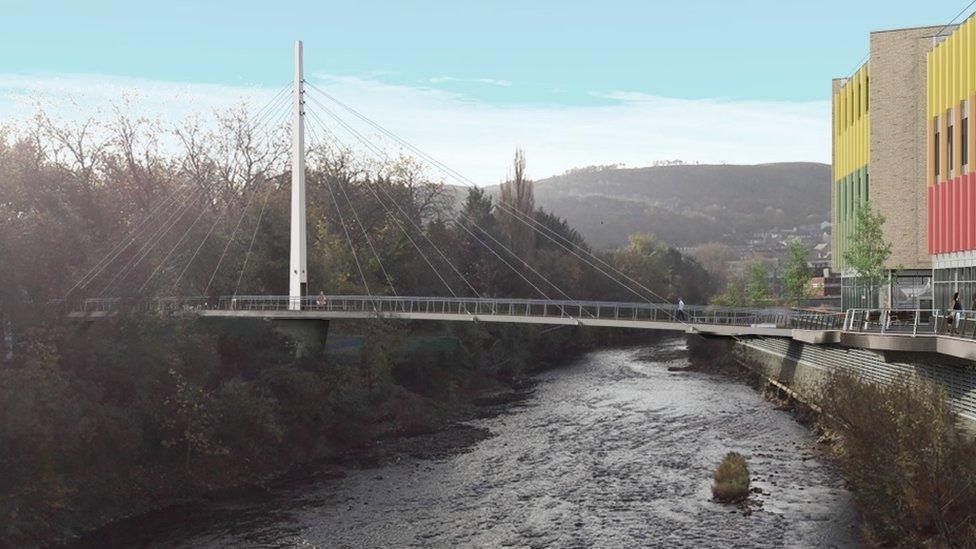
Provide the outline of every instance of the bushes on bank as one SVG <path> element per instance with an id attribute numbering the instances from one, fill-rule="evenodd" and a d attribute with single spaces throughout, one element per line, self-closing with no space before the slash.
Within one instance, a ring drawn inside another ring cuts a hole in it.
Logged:
<path id="1" fill-rule="evenodd" d="M 866 541 L 883 545 L 906 546 L 969 547 L 976 545 L 976 442 L 970 433 L 964 432 L 941 387 L 934 382 L 913 376 L 904 376 L 884 385 L 873 384 L 846 372 L 831 374 L 822 390 L 823 422 L 839 437 L 838 452 L 840 462 L 862 512 Z"/>
<path id="2" fill-rule="evenodd" d="M 712 487 L 713 498 L 717 501 L 725 503 L 736 502 L 746 499 L 749 494 L 750 478 L 748 468 L 744 457 L 736 452 L 729 452 L 723 459 L 718 468 L 714 471 L 713 476 L 714 483 Z"/>

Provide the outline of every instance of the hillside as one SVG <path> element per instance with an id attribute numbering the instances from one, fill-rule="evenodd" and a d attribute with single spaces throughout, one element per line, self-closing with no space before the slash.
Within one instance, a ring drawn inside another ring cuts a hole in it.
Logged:
<path id="1" fill-rule="evenodd" d="M 756 232 L 822 222 L 829 217 L 829 165 L 816 163 L 779 163 L 758 165 L 685 165 L 638 168 L 584 168 L 536 181 L 536 205 L 568 219 L 595 247 L 616 246 L 626 242 L 628 235 L 635 232 L 648 232 L 675 246 L 688 246 L 715 241 L 737 245 Z"/>

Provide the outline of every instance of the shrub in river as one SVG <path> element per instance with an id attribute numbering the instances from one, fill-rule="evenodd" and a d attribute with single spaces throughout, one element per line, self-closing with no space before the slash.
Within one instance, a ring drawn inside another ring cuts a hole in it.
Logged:
<path id="1" fill-rule="evenodd" d="M 748 497 L 750 480 L 748 468 L 744 457 L 736 452 L 730 452 L 723 458 L 722 462 L 713 474 L 714 483 L 712 487 L 713 498 L 720 502 L 735 502 L 740 501 Z"/>
<path id="2" fill-rule="evenodd" d="M 866 541 L 875 544 L 901 546 L 971 547 L 976 544 L 976 446 L 971 435 L 963 431 L 943 389 L 934 382 L 912 376 L 904 376 L 883 385 L 871 383 L 845 372 L 831 374 L 821 391 L 821 401 L 826 414 L 822 419 L 838 438 L 838 455 L 846 477 L 853 490 L 863 517 Z"/>

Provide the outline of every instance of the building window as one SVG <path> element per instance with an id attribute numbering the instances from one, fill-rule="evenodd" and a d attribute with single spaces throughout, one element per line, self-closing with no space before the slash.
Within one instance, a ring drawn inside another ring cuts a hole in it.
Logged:
<path id="1" fill-rule="evenodd" d="M 947 175 L 952 173 L 953 161 L 953 126 L 949 125 L 947 128 L 947 140 L 946 144 L 947 150 Z"/>
<path id="2" fill-rule="evenodd" d="M 869 108 L 869 77 L 865 76 L 864 95 L 864 104 L 865 112 L 867 112 Z"/>
<path id="3" fill-rule="evenodd" d="M 940 132 L 935 131 L 934 144 L 934 156 L 933 160 L 934 168 L 934 174 L 937 179 L 940 174 L 940 137 L 941 139 Z M 938 128 L 938 121 L 936 120 L 935 124 Z"/>
<path id="4" fill-rule="evenodd" d="M 968 117 L 962 119 L 961 132 L 961 163 L 964 167 L 968 165 Z"/>

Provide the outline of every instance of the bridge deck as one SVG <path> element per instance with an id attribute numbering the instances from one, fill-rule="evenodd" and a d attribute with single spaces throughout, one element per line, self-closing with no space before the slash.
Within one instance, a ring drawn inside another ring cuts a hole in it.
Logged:
<path id="1" fill-rule="evenodd" d="M 672 304 L 581 301 L 412 297 L 327 296 L 309 297 L 298 300 L 283 296 L 240 296 L 215 299 L 195 298 L 160 298 L 140 305 L 164 312 L 181 313 L 220 318 L 307 319 L 329 320 L 379 318 L 410 320 L 480 322 L 523 324 L 567 325 L 677 331 L 723 335 L 755 335 L 789 337 L 795 313 L 786 309 L 761 309 L 688 306 L 680 311 Z M 68 314 L 75 319 L 95 319 L 113 316 L 126 305 L 119 300 L 88 300 L 80 308 Z"/>
<path id="2" fill-rule="evenodd" d="M 334 320 L 380 318 L 428 321 L 447 321 L 584 326 L 672 331 L 707 335 L 784 337 L 815 344 L 831 344 L 889 352 L 933 353 L 976 361 L 976 311 L 961 312 L 951 333 L 939 311 L 909 311 L 852 309 L 845 313 L 780 309 L 727 308 L 706 306 L 688 306 L 681 312 L 672 304 L 583 301 L 367 296 L 322 296 L 293 299 L 286 296 L 238 296 L 218 298 L 160 298 L 129 303 L 113 298 L 87 300 L 67 314 L 74 320 L 94 320 L 111 318 L 127 307 L 144 308 L 164 313 L 193 315 L 215 318 L 298 319 Z"/>

